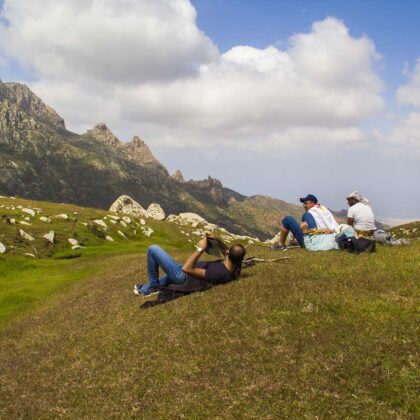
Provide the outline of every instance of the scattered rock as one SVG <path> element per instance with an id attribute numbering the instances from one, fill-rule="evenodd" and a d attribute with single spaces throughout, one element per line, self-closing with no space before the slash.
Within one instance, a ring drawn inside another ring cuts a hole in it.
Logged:
<path id="1" fill-rule="evenodd" d="M 127 216 L 123 216 L 122 219 L 126 224 L 130 224 L 131 223 L 131 219 Z"/>
<path id="2" fill-rule="evenodd" d="M 28 226 L 32 226 L 30 225 L 32 224 L 26 221 L 20 221 L 19 224 Z"/>
<path id="3" fill-rule="evenodd" d="M 117 225 L 117 221 L 115 220 L 109 220 L 110 223 L 115 225 L 116 223 Z"/>
<path id="4" fill-rule="evenodd" d="M 169 215 L 166 220 L 169 222 L 178 223 L 182 225 L 192 224 L 197 223 L 196 227 L 199 223 L 208 224 L 208 222 L 203 218 L 197 214 L 188 212 L 186 213 L 180 213 L 178 216 L 174 215 Z"/>
<path id="5" fill-rule="evenodd" d="M 122 220 L 121 219 L 119 223 L 125 228 L 127 228 L 127 224 Z"/>
<path id="6" fill-rule="evenodd" d="M 112 204 L 109 210 L 111 212 L 127 214 L 135 216 L 141 216 L 146 215 L 146 210 L 138 203 L 130 197 L 126 195 L 122 195 Z"/>
<path id="7" fill-rule="evenodd" d="M 12 224 L 13 225 L 17 224 L 16 223 L 16 220 L 14 218 L 10 218 L 9 220 L 8 218 L 8 223 Z"/>
<path id="8" fill-rule="evenodd" d="M 32 236 L 28 234 L 24 231 L 21 228 L 19 231 L 19 235 L 24 239 L 28 241 L 33 241 L 35 240 Z"/>
<path id="9" fill-rule="evenodd" d="M 75 246 L 79 244 L 79 243 L 76 239 L 72 238 L 69 238 L 68 241 L 72 246 Z"/>
<path id="10" fill-rule="evenodd" d="M 4 254 L 6 251 L 6 246 L 2 243 L 0 241 L 0 254 Z"/>
<path id="11" fill-rule="evenodd" d="M 82 225 L 87 226 L 88 226 L 88 223 L 84 222 L 81 222 Z"/>
<path id="12" fill-rule="evenodd" d="M 54 231 L 50 231 L 50 232 L 44 235 L 41 236 L 46 239 L 46 240 L 52 244 L 54 244 L 55 238 L 55 233 Z"/>
<path id="13" fill-rule="evenodd" d="M 35 216 L 36 212 L 33 210 L 28 208 L 24 208 L 23 207 L 22 212 L 28 214 L 32 216 Z"/>
<path id="14" fill-rule="evenodd" d="M 79 244 L 72 246 L 71 250 L 72 249 L 73 250 L 84 248 L 80 245 Z"/>
<path id="15" fill-rule="evenodd" d="M 106 216 L 114 220 L 115 221 L 119 221 L 120 219 L 120 217 L 113 215 L 110 215 Z"/>
<path id="16" fill-rule="evenodd" d="M 66 220 L 70 219 L 69 218 L 69 217 L 68 215 L 63 213 L 64 214 L 60 214 L 55 216 L 56 218 L 60 218 Z"/>
<path id="17" fill-rule="evenodd" d="M 104 238 L 108 241 L 109 241 L 113 242 L 114 240 L 111 236 L 107 236 Z"/>
<path id="18" fill-rule="evenodd" d="M 50 223 L 51 221 L 51 219 L 47 217 L 43 216 L 42 216 L 38 219 L 41 221 L 45 223 Z"/>
<path id="19" fill-rule="evenodd" d="M 117 231 L 118 235 L 119 235 L 125 239 L 127 239 L 126 235 L 122 232 L 119 230 L 118 229 L 118 233 Z"/>
<path id="20" fill-rule="evenodd" d="M 156 220 L 163 220 L 165 219 L 165 215 L 164 211 L 160 205 L 156 203 L 153 203 L 149 205 L 149 206 L 146 213 L 146 216 L 152 218 Z"/>
<path id="21" fill-rule="evenodd" d="M 149 227 L 145 226 L 147 227 L 142 228 L 142 230 L 145 236 L 150 237 L 154 232 L 154 230 Z"/>
<path id="22" fill-rule="evenodd" d="M 104 221 L 99 219 L 95 220 L 92 222 L 99 226 L 105 229 L 106 231 L 108 228 L 108 227 Z"/>
<path id="23" fill-rule="evenodd" d="M 140 219 L 140 224 L 144 226 L 146 225 L 146 221 L 144 219 Z"/>
<path id="24" fill-rule="evenodd" d="M 29 253 L 24 253 L 24 256 L 27 256 L 32 258 L 36 258 L 37 257 L 33 254 Z"/>

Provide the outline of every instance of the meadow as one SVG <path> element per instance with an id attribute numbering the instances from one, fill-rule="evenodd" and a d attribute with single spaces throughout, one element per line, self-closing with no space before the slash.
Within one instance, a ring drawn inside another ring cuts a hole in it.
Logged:
<path id="1" fill-rule="evenodd" d="M 193 246 L 177 227 L 163 222 L 150 222 L 156 233 L 149 238 L 140 236 L 111 243 L 100 243 L 89 237 L 92 245 L 80 250 L 69 250 L 64 240 L 53 253 L 35 259 L 7 252 L 0 258 L 0 418 L 303 418 L 419 418 L 419 347 L 418 343 L 419 305 L 420 240 L 407 247 L 378 247 L 377 253 L 356 255 L 340 251 L 312 253 L 293 248 L 285 253 L 270 252 L 265 245 L 253 244 L 248 247 L 248 256 L 267 258 L 289 256 L 285 261 L 261 263 L 245 269 L 240 280 L 144 310 L 139 307 L 145 299 L 132 293 L 133 284 L 146 280 L 145 250 L 153 241 L 167 247 L 180 262 L 192 252 Z"/>

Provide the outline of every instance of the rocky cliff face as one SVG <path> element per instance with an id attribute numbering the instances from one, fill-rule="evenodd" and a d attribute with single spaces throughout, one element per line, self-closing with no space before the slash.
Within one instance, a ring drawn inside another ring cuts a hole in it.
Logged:
<path id="1" fill-rule="evenodd" d="M 93 207 L 108 208 L 117 197 L 126 194 L 147 206 L 151 203 L 159 203 L 167 214 L 174 213 L 191 212 L 199 214 L 210 222 L 215 223 L 235 233 L 256 235 L 266 239 L 276 233 L 279 215 L 284 214 L 285 208 L 296 216 L 300 211 L 299 207 L 290 205 L 285 207 L 285 203 L 274 199 L 268 204 L 262 200 L 255 200 L 223 187 L 220 181 L 209 176 L 206 180 L 186 182 L 180 172 L 171 177 L 166 169 L 155 157 L 147 145 L 137 136 L 127 143 L 121 142 L 104 123 L 99 124 L 81 136 L 67 131 L 62 118 L 24 85 L 0 82 L 0 195 L 17 195 L 28 198 L 71 203 Z M 266 221 L 275 220 L 275 226 Z"/>

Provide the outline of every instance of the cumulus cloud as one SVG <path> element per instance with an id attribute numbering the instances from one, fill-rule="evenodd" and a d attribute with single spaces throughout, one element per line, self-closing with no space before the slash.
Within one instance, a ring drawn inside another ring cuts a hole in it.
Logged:
<path id="1" fill-rule="evenodd" d="M 282 50 L 273 46 L 262 49 L 246 46 L 237 46 L 222 54 L 207 36 L 197 28 L 195 10 L 188 0 L 79 0 L 5 0 L 4 16 L 10 24 L 0 26 L 0 51 L 33 68 L 39 80 L 31 85 L 36 92 L 64 116 L 69 127 L 77 131 L 100 121 L 106 122 L 119 133 L 126 135 L 128 128 L 151 142 L 180 147 L 189 146 L 201 147 L 222 144 L 253 150 L 287 149 L 304 145 L 314 147 L 362 144 L 366 139 L 359 125 L 383 107 L 382 82 L 375 69 L 375 62 L 380 59 L 372 41 L 366 37 L 352 38 L 343 22 L 331 17 L 315 23 L 310 32 L 291 36 L 288 46 Z"/>
<path id="2" fill-rule="evenodd" d="M 397 91 L 397 99 L 400 104 L 407 104 L 412 105 L 416 107 L 420 107 L 420 59 L 418 59 L 414 68 L 413 72 L 405 71 L 410 77 L 411 75 L 409 82 L 405 85 L 399 87 Z"/>
<path id="3" fill-rule="evenodd" d="M 420 159 L 420 112 L 417 110 L 409 113 L 408 116 L 403 119 L 384 137 L 391 143 L 404 146 L 413 151 L 415 157 Z M 420 59 L 418 59 L 412 72 L 404 71 L 410 78 L 407 84 L 399 87 L 396 94 L 399 104 L 411 105 L 415 108 L 420 108 Z"/>
<path id="4" fill-rule="evenodd" d="M 4 4 L 3 16 L 10 24 L 1 26 L 0 37 L 0 45 L 5 52 L 27 65 L 31 65 L 42 79 L 63 80 L 86 79 L 110 83 L 127 84 L 160 80 L 194 74 L 200 64 L 212 61 L 217 58 L 218 52 L 213 43 L 196 26 L 196 11 L 188 1 L 180 0 L 6 0 Z"/>

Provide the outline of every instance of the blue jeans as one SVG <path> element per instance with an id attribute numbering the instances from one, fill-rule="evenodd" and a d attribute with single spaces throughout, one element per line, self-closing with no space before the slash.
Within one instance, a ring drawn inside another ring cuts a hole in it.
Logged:
<path id="1" fill-rule="evenodd" d="M 291 216 L 285 216 L 282 220 L 282 224 L 284 228 L 292 232 L 294 236 L 297 240 L 300 246 L 304 248 L 305 247 L 304 242 L 304 234 L 301 228 L 299 223 Z"/>
<path id="2" fill-rule="evenodd" d="M 163 249 L 157 245 L 151 245 L 148 249 L 147 254 L 148 276 L 149 282 L 149 286 L 153 287 L 164 286 L 170 282 L 175 283 L 183 283 L 186 279 L 186 275 L 182 270 L 182 265 L 178 263 L 167 253 Z M 161 267 L 165 274 L 159 280 L 159 268 Z"/>

